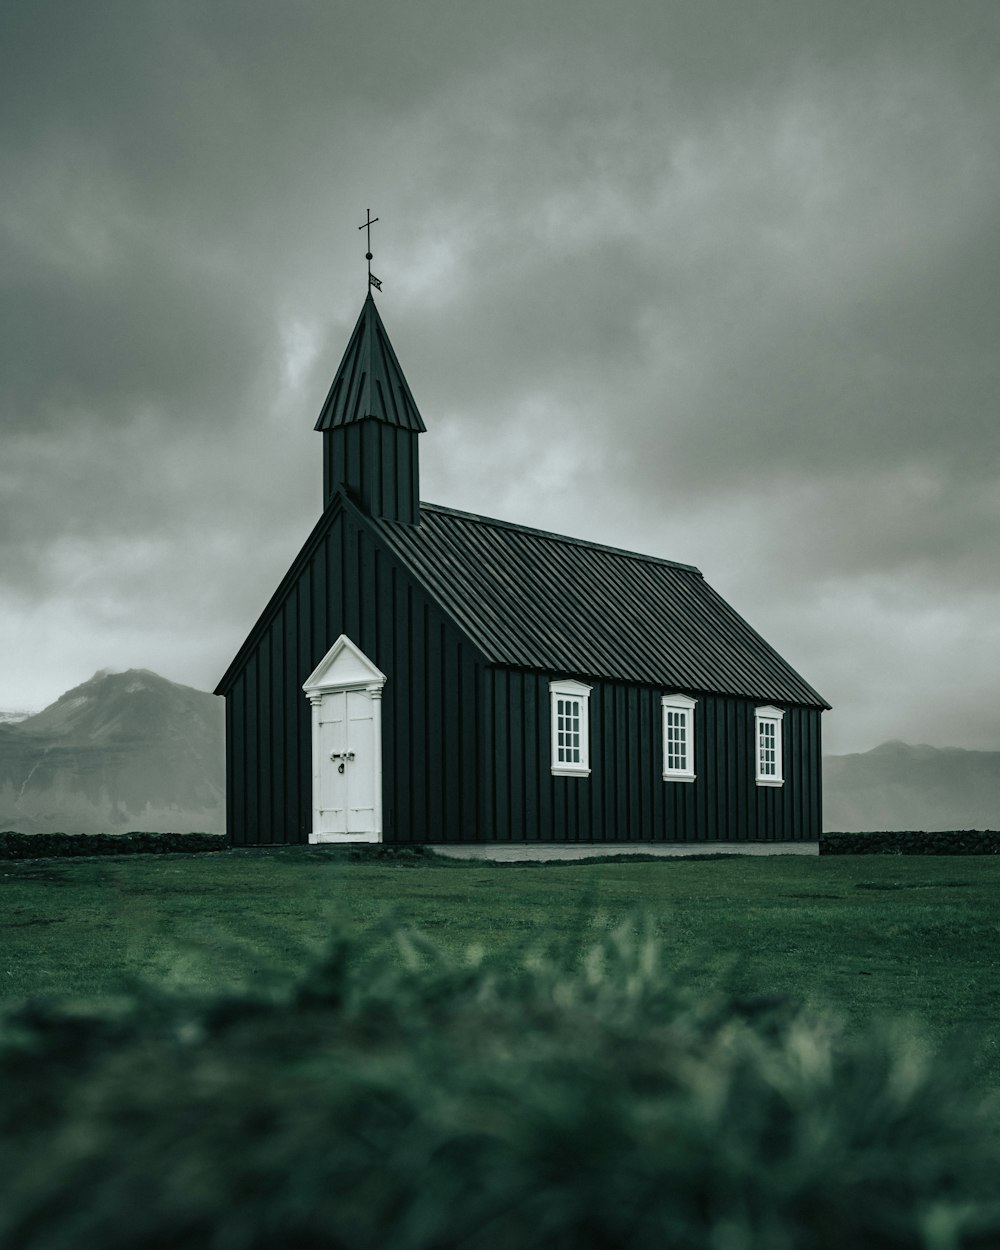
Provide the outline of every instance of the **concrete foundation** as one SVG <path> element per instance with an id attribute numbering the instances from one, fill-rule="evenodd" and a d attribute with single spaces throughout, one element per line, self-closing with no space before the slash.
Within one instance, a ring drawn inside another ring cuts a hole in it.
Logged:
<path id="1" fill-rule="evenodd" d="M 819 841 L 806 842 L 722 842 L 700 843 L 594 843 L 578 844 L 556 843 L 506 843 L 433 845 L 426 848 L 437 854 L 453 858 L 507 862 L 523 861 L 536 862 L 578 860 L 610 855 L 648 855 L 662 857 L 675 857 L 699 855 L 819 855 Z"/>

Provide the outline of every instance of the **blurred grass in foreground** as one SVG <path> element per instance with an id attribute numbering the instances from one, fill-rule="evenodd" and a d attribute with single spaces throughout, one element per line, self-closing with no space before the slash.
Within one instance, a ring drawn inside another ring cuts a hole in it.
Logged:
<path id="1" fill-rule="evenodd" d="M 430 934 L 442 949 L 457 955 L 476 942 L 490 955 L 515 967 L 527 947 L 550 939 L 573 940 L 595 916 L 614 921 L 637 909 L 652 918 L 673 967 L 707 990 L 724 975 L 741 994 L 784 992 L 816 1008 L 831 1008 L 859 1029 L 881 1016 L 910 1018 L 946 1054 L 955 1044 L 974 1048 L 984 1084 L 1000 1087 L 1000 857 L 800 857 L 693 859 L 545 865 L 495 865 L 402 854 L 375 856 L 336 849 L 298 847 L 260 852 L 0 863 L 0 1001 L 65 993 L 88 999 L 121 995 L 138 981 L 179 992 L 213 994 L 287 987 L 335 926 L 347 934 L 365 932 L 365 948 L 373 953 L 386 939 L 371 925 L 389 914 Z M 385 957 L 399 958 L 391 943 Z"/>
<path id="2" fill-rule="evenodd" d="M 0 1018 L 0 1244 L 7 1250 L 166 1248 L 412 1250 L 604 1250 L 845 1250 L 972 1250 L 1000 1246 L 996 1110 L 981 1103 L 962 1064 L 938 1060 L 909 1033 L 882 1028 L 850 1032 L 781 996 L 746 998 L 725 988 L 687 987 L 671 974 L 655 918 L 578 931 L 577 939 L 529 943 L 516 963 L 477 947 L 451 955 L 413 930 L 395 928 L 339 934 L 323 955 L 281 991 L 193 998 L 145 991 L 88 1009 L 52 1004 L 9 1006 Z"/>

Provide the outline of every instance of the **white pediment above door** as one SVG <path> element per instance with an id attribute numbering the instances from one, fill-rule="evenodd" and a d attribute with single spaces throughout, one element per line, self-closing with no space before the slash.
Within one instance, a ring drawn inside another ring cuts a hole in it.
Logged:
<path id="1" fill-rule="evenodd" d="M 382 687 L 388 679 L 361 650 L 343 633 L 336 641 L 301 688 L 308 694 L 320 693 L 326 690 L 377 686 Z"/>

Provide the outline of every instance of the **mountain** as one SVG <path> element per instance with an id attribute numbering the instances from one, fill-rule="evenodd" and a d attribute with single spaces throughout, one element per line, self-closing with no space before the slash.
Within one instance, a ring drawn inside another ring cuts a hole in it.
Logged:
<path id="1" fill-rule="evenodd" d="M 33 714 L 31 711 L 23 710 L 0 710 L 0 724 L 11 724 L 20 722 L 26 719 Z"/>
<path id="2" fill-rule="evenodd" d="M 1000 753 L 913 745 L 893 740 L 863 754 L 824 757 L 824 830 L 835 831 L 1000 829 Z"/>
<path id="3" fill-rule="evenodd" d="M 222 700 L 141 669 L 116 674 L 104 669 L 39 712 L 17 722 L 0 723 L 0 828 L 27 832 L 224 831 L 224 710 Z"/>

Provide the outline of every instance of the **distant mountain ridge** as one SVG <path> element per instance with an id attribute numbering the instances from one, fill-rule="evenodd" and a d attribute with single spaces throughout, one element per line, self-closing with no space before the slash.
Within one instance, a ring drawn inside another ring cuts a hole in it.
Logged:
<path id="1" fill-rule="evenodd" d="M 1000 752 L 944 748 L 890 741 L 862 754 L 824 757 L 824 830 L 831 831 L 921 830 L 930 832 L 963 829 L 1000 830 Z"/>
<path id="2" fill-rule="evenodd" d="M 222 701 L 202 691 L 175 683 L 147 670 L 132 669 L 120 674 L 101 669 L 88 681 L 67 692 L 42 711 L 15 722 L 0 723 L 0 828 L 28 832 L 224 831 L 224 710 Z"/>

